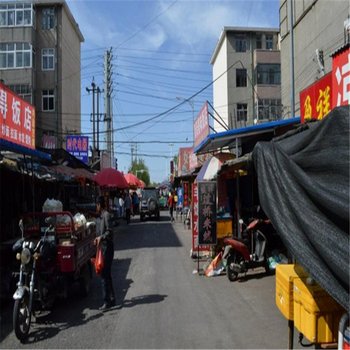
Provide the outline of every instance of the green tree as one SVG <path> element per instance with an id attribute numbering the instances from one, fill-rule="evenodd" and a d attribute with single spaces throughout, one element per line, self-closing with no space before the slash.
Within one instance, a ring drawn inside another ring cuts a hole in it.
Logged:
<path id="1" fill-rule="evenodd" d="M 150 179 L 149 170 L 145 163 L 143 159 L 136 159 L 135 161 L 134 159 L 128 171 L 129 172 L 133 173 L 135 175 L 144 182 L 146 186 L 149 186 L 150 182 Z"/>

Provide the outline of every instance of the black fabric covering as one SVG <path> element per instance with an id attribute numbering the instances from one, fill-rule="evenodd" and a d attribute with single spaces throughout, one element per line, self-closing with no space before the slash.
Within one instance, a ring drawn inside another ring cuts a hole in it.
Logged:
<path id="1" fill-rule="evenodd" d="M 349 121 L 350 107 L 338 107 L 331 112 L 321 121 L 310 123 L 269 142 L 258 142 L 253 151 L 252 157 L 258 178 L 258 187 L 261 206 L 273 224 L 291 254 L 317 282 L 322 287 L 340 304 L 349 311 Z"/>

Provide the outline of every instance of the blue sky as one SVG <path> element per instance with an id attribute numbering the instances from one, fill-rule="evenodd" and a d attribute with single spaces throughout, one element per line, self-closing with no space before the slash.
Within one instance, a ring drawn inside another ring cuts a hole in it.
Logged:
<path id="1" fill-rule="evenodd" d="M 82 45 L 81 77 L 82 111 L 82 133 L 92 132 L 92 126 L 89 120 L 92 109 L 92 98 L 86 91 L 86 87 L 90 88 L 93 77 L 96 84 L 103 89 L 104 55 L 107 49 L 113 49 L 113 119 L 115 156 L 118 160 L 118 169 L 127 173 L 131 163 L 131 147 L 136 148 L 138 157 L 144 160 L 150 172 L 151 181 L 162 182 L 169 174 L 169 161 L 178 151 L 179 147 L 188 147 L 192 145 L 193 137 L 193 110 L 195 117 L 206 100 L 213 102 L 211 86 L 196 96 L 189 102 L 184 101 L 199 92 L 212 81 L 212 67 L 209 63 L 223 26 L 278 27 L 279 21 L 279 0 L 239 0 L 183 1 L 179 0 L 161 1 L 148 0 L 140 1 L 120 1 L 68 0 L 68 5 L 86 40 Z M 103 97 L 100 101 L 100 112 L 103 112 Z M 163 113 L 172 108 L 172 113 Z M 138 122 L 143 124 L 130 127 Z M 100 148 L 106 148 L 102 142 Z M 143 122 L 152 118 L 150 122 Z"/>

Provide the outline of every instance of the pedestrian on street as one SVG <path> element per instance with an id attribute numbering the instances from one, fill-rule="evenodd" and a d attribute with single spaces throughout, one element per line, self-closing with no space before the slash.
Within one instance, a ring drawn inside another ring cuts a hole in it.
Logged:
<path id="1" fill-rule="evenodd" d="M 97 247 L 101 243 L 102 252 L 104 259 L 104 266 L 101 273 L 102 285 L 103 304 L 98 310 L 104 311 L 116 304 L 115 300 L 115 296 L 112 278 L 111 273 L 111 269 L 114 255 L 114 251 L 113 234 L 109 224 L 110 217 L 108 212 L 106 209 L 106 205 L 104 197 L 100 196 L 97 201 L 97 211 L 100 216 L 99 227 L 97 227 L 97 235 L 98 235 L 95 239 L 94 243 Z"/>
<path id="2" fill-rule="evenodd" d="M 125 197 L 124 202 L 124 206 L 126 218 L 127 225 L 128 224 L 130 223 L 130 218 L 132 211 L 132 199 L 130 194 L 129 191 L 127 191 Z"/>
<path id="3" fill-rule="evenodd" d="M 172 192 L 169 193 L 168 202 L 166 203 L 168 203 L 170 218 L 171 222 L 175 221 L 173 216 L 173 212 L 175 203 L 174 200 L 174 196 Z"/>

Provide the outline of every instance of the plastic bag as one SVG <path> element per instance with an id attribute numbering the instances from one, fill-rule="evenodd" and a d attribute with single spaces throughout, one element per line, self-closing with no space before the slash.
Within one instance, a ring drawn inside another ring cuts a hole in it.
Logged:
<path id="1" fill-rule="evenodd" d="M 92 262 L 95 268 L 95 270 L 96 274 L 100 275 L 101 274 L 104 267 L 104 258 L 101 244 L 98 244 L 96 253 L 96 257 L 91 259 Z"/>
<path id="2" fill-rule="evenodd" d="M 221 275 L 224 271 L 225 269 L 223 265 L 222 256 L 222 252 L 220 252 L 211 262 L 207 268 L 205 270 L 205 276 L 209 277 Z"/>

